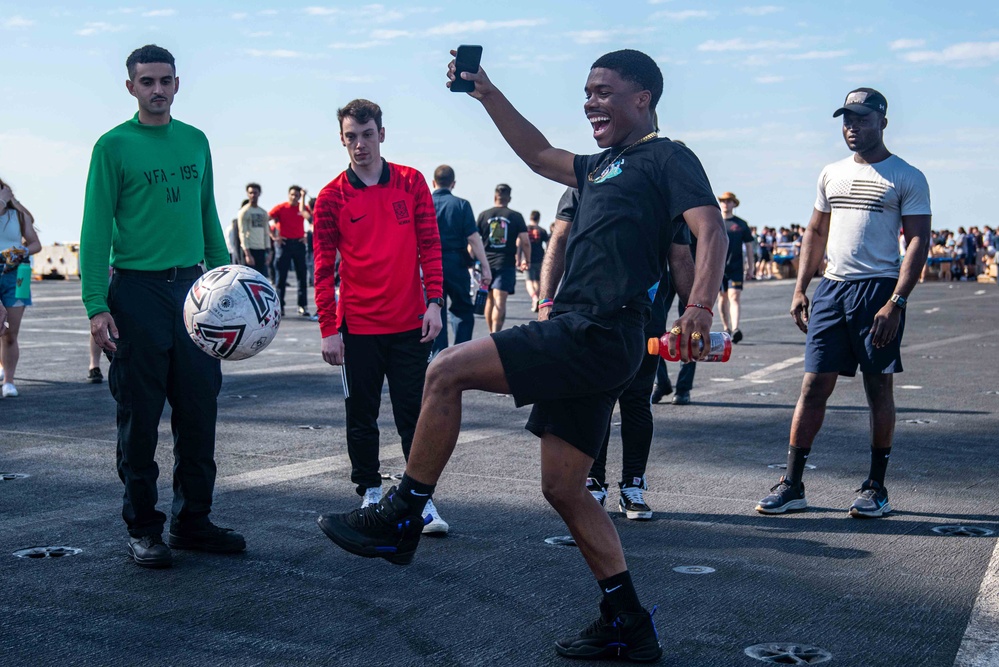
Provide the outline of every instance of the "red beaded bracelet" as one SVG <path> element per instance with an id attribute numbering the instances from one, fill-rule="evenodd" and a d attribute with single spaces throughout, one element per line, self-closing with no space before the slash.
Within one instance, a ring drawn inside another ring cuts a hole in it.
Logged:
<path id="1" fill-rule="evenodd" d="M 713 318 L 713 313 L 711 309 L 706 306 L 702 304 L 696 303 L 698 304 L 690 304 L 686 306 L 685 310 L 691 308 L 698 308 L 707 311 Z"/>

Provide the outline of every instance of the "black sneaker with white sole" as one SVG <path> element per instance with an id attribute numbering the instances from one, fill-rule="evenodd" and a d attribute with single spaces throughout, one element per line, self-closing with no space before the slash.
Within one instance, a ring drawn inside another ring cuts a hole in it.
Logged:
<path id="1" fill-rule="evenodd" d="M 426 521 L 420 514 L 411 514 L 408 506 L 397 495 L 397 487 L 392 487 L 378 503 L 343 514 L 322 514 L 317 521 L 324 534 L 338 546 L 353 554 L 370 558 L 382 558 L 394 564 L 405 565 L 412 562 Z"/>
<path id="2" fill-rule="evenodd" d="M 624 512 L 627 518 L 633 520 L 650 520 L 653 516 L 653 512 L 644 500 L 643 492 L 647 487 L 644 477 L 639 478 L 634 478 L 629 482 L 623 482 L 619 483 L 620 493 L 619 506 L 622 512 Z"/>
<path id="3" fill-rule="evenodd" d="M 794 486 L 786 481 L 786 477 L 781 477 L 780 481 L 771 488 L 771 493 L 761 500 L 754 509 L 759 512 L 766 514 L 779 514 L 791 511 L 801 511 L 807 509 L 807 504 L 804 493 L 804 485 L 800 482 Z"/>
<path id="4" fill-rule="evenodd" d="M 601 507 L 605 506 L 607 495 L 607 485 L 600 482 L 596 479 L 591 477 L 587 479 L 586 488 L 596 500 L 600 503 Z"/>
<path id="5" fill-rule="evenodd" d="M 601 659 L 621 659 L 636 662 L 653 662 L 659 659 L 663 653 L 652 616 L 655 612 L 655 607 L 651 613 L 643 609 L 642 612 L 613 614 L 604 600 L 600 603 L 601 616 L 576 636 L 559 639 L 555 645 L 557 653 L 568 658 L 596 660 Z"/>
<path id="6" fill-rule="evenodd" d="M 892 510 L 886 489 L 875 480 L 867 479 L 858 490 L 860 494 L 849 509 L 849 516 L 856 518 L 877 518 L 889 514 Z"/>

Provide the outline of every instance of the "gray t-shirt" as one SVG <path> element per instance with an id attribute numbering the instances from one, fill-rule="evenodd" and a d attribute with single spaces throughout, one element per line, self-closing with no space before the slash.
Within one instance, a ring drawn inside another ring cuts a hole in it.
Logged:
<path id="1" fill-rule="evenodd" d="M 852 156 L 826 166 L 818 179 L 816 210 L 832 213 L 826 250 L 828 262 L 824 277 L 838 281 L 899 276 L 901 261 L 898 242 L 903 215 L 931 215 L 929 189 L 924 174 L 893 154 L 885 160 L 874 164 L 858 164 Z"/>

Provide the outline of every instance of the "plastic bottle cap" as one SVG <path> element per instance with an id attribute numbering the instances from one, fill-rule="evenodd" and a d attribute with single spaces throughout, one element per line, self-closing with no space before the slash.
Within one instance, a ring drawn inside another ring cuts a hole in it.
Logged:
<path id="1" fill-rule="evenodd" d="M 660 350 L 660 339 L 652 337 L 648 339 L 647 348 L 649 355 L 658 355 Z"/>

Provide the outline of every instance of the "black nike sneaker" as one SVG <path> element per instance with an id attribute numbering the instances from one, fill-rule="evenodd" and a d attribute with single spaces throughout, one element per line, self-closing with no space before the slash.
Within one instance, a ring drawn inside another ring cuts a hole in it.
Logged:
<path id="1" fill-rule="evenodd" d="M 577 636 L 558 640 L 555 645 L 557 652 L 564 657 L 579 659 L 622 659 L 638 662 L 653 662 L 659 659 L 663 652 L 652 617 L 656 609 L 650 613 L 644 610 L 637 613 L 623 613 L 613 616 L 605 600 L 600 602 L 601 616 Z"/>
<path id="2" fill-rule="evenodd" d="M 317 521 L 324 534 L 337 545 L 350 553 L 369 558 L 383 558 L 394 564 L 403 565 L 412 563 L 425 522 L 424 517 L 419 514 L 411 514 L 408 506 L 397 496 L 396 487 L 392 487 L 378 503 L 343 514 L 322 514 Z"/>

